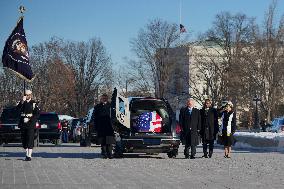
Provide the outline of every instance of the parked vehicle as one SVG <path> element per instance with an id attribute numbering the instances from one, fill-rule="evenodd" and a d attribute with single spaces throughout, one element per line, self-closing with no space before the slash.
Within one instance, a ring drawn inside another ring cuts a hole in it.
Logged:
<path id="1" fill-rule="evenodd" d="M 80 139 L 80 146 L 91 146 L 91 143 L 93 143 L 97 144 L 97 134 L 94 128 L 93 119 L 93 114 L 94 108 L 91 108 L 88 112 L 88 113 L 85 118 L 85 123 L 83 128 L 82 131 Z"/>
<path id="2" fill-rule="evenodd" d="M 280 117 L 278 118 L 274 118 L 272 122 L 271 132 L 275 132 L 277 133 L 284 132 L 284 117 Z"/>
<path id="3" fill-rule="evenodd" d="M 1 114 L 0 121 L 0 144 L 2 145 L 3 143 L 7 144 L 13 142 L 21 142 L 21 132 L 19 126 L 18 128 L 18 124 L 20 119 L 20 113 L 17 109 L 16 106 L 14 106 L 10 107 L 4 108 Z M 38 146 L 39 142 L 39 126 L 37 123 L 35 126 L 35 131 L 34 146 Z"/>
<path id="4" fill-rule="evenodd" d="M 116 130 L 121 138 L 119 146 L 121 147 L 123 153 L 145 153 L 150 154 L 167 153 L 168 157 L 172 158 L 177 156 L 180 142 L 179 131 L 180 133 L 180 128 L 177 124 L 173 111 L 168 102 L 164 99 L 145 97 L 135 97 L 125 98 L 119 95 L 115 88 L 112 98 L 112 119 Z"/>
<path id="5" fill-rule="evenodd" d="M 73 130 L 73 140 L 74 144 L 76 142 L 80 142 L 81 138 L 81 135 L 83 130 L 86 126 L 84 118 L 79 118 L 75 127 Z"/>
<path id="6" fill-rule="evenodd" d="M 74 141 L 72 142 L 76 141 L 74 139 L 74 129 L 75 129 L 77 124 L 79 120 L 78 118 L 75 118 L 71 120 L 70 123 L 70 128 L 69 137 L 69 141 Z"/>
<path id="7" fill-rule="evenodd" d="M 61 124 L 57 113 L 53 112 L 41 112 L 38 120 L 40 128 L 39 131 L 39 139 L 44 142 L 47 140 L 50 141 L 56 145 L 60 145 L 62 142 L 61 138 L 62 130 Z"/>

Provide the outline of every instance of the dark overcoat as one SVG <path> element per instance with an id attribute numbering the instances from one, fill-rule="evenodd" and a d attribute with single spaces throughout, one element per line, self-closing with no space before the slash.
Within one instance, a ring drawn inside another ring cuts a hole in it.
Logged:
<path id="1" fill-rule="evenodd" d="M 105 103 L 107 104 L 99 103 L 101 104 L 97 104 L 94 108 L 94 112 L 93 116 L 94 120 L 94 126 L 97 133 L 99 139 L 107 136 L 108 140 L 114 141 L 114 132 L 111 121 L 110 112 L 111 108 L 110 103 Z"/>
<path id="2" fill-rule="evenodd" d="M 185 107 L 180 109 L 179 122 L 182 128 L 182 132 L 184 139 L 185 141 L 186 139 L 186 143 L 192 146 L 195 146 L 199 144 L 198 137 L 198 133 L 201 127 L 201 119 L 199 110 L 197 108 L 193 108 L 191 114 L 189 113 L 188 108 L 189 107 Z"/>
<path id="3" fill-rule="evenodd" d="M 216 138 L 216 134 L 217 134 L 219 129 L 218 122 L 218 115 L 217 110 L 211 107 L 207 110 L 204 108 L 203 107 L 200 111 L 201 119 L 201 126 L 200 133 L 202 140 L 215 140 Z"/>

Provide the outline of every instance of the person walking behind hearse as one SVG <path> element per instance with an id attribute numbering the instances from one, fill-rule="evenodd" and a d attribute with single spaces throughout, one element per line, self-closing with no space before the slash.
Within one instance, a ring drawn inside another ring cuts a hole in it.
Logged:
<path id="1" fill-rule="evenodd" d="M 196 150 L 196 146 L 197 146 L 199 142 L 198 139 L 198 134 L 201 126 L 201 122 L 200 113 L 198 109 L 194 107 L 194 100 L 190 97 L 187 101 L 187 106 L 182 108 L 181 107 L 179 118 L 180 125 L 181 125 L 184 138 L 185 142 L 185 147 L 184 152 L 185 158 L 189 159 L 189 150 L 191 147 L 191 152 L 190 159 L 195 159 Z"/>
<path id="2" fill-rule="evenodd" d="M 236 120 L 234 114 L 233 108 L 233 104 L 230 100 L 225 106 L 224 110 L 221 112 L 222 120 L 222 124 L 219 132 L 220 132 L 222 140 L 222 142 L 224 146 L 225 153 L 224 157 L 227 158 L 231 158 L 231 147 L 233 143 L 233 135 L 236 129 Z"/>
<path id="3" fill-rule="evenodd" d="M 203 107 L 200 111 L 201 119 L 201 126 L 200 135 L 202 140 L 203 148 L 203 153 L 204 153 L 203 157 L 208 158 L 208 152 L 207 150 L 209 144 L 209 158 L 211 158 L 213 153 L 214 143 L 215 138 L 216 140 L 216 133 L 217 135 L 219 129 L 218 124 L 218 117 L 217 110 L 212 107 L 212 102 L 208 99 L 206 99 Z"/>
<path id="4" fill-rule="evenodd" d="M 36 102 L 32 99 L 32 91 L 30 90 L 26 90 L 22 100 L 18 103 L 17 108 L 20 113 L 20 116 L 19 127 L 21 130 L 21 136 L 23 148 L 24 148 L 26 152 L 26 156 L 25 161 L 31 161 L 32 154 L 32 150 L 34 146 L 34 132 L 36 124 L 36 122 L 39 116 L 39 109 Z"/>
<path id="5" fill-rule="evenodd" d="M 105 94 L 103 94 L 100 99 L 100 103 L 95 106 L 94 108 L 94 112 L 93 116 L 94 118 L 94 126 L 97 132 L 98 137 L 98 141 L 101 145 L 101 154 L 104 158 L 108 158 L 112 159 L 113 158 L 112 151 L 112 145 L 115 143 L 114 132 L 111 121 L 110 110 L 111 112 L 111 106 L 109 102 L 108 101 L 108 96 Z"/>

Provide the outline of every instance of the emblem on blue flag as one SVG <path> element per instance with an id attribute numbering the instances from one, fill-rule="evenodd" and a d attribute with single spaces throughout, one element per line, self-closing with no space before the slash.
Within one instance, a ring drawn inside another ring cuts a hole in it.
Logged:
<path id="1" fill-rule="evenodd" d="M 25 34 L 23 26 L 23 17 L 21 17 L 16 26 L 10 35 L 5 44 L 5 46 L 3 52 L 2 59 L 3 67 L 7 68 L 13 71 L 18 75 L 24 79 L 28 81 L 32 81 L 33 79 L 33 73 L 31 67 L 29 63 L 29 55 L 27 43 Z"/>

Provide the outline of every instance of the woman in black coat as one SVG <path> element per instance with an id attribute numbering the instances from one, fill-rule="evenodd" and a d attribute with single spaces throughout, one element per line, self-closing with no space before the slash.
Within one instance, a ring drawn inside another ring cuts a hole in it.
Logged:
<path id="1" fill-rule="evenodd" d="M 112 146 L 115 142 L 114 135 L 114 131 L 112 126 L 110 114 L 111 108 L 110 102 L 109 104 L 108 100 L 108 96 L 104 93 L 101 98 L 101 102 L 94 107 L 94 126 L 97 132 L 98 140 L 101 145 L 101 153 L 104 159 L 105 158 L 112 158 Z"/>
<path id="2" fill-rule="evenodd" d="M 234 139 L 233 140 L 233 135 L 236 129 L 236 121 L 233 109 L 233 105 L 232 102 L 229 101 L 226 105 L 224 110 L 221 115 L 222 115 L 222 124 L 220 130 L 221 136 L 225 151 L 225 158 L 230 158 L 231 156 L 231 147 L 233 143 Z"/>

